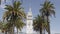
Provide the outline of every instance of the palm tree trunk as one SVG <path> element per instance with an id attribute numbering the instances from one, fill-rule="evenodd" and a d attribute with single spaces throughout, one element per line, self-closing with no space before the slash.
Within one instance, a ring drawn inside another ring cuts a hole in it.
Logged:
<path id="1" fill-rule="evenodd" d="M 12 26 L 9 30 L 9 34 L 12 34 Z"/>
<path id="2" fill-rule="evenodd" d="M 11 31 L 12 29 L 11 34 L 14 34 L 14 26 L 13 24 Z"/>
<path id="3" fill-rule="evenodd" d="M 48 34 L 50 34 L 50 24 L 48 22 Z"/>
<path id="4" fill-rule="evenodd" d="M 42 22 L 40 25 L 40 34 L 42 34 Z"/>
<path id="5" fill-rule="evenodd" d="M 40 28 L 40 34 L 42 34 L 42 28 Z"/>
<path id="6" fill-rule="evenodd" d="M 50 28 L 49 17 L 47 15 L 47 19 L 48 27 L 48 34 L 50 34 Z"/>

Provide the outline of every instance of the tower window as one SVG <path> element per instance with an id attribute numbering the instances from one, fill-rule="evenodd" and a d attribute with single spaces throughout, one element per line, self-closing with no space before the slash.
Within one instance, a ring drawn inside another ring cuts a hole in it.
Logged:
<path id="1" fill-rule="evenodd" d="M 27 17 L 33 17 L 31 15 Z"/>

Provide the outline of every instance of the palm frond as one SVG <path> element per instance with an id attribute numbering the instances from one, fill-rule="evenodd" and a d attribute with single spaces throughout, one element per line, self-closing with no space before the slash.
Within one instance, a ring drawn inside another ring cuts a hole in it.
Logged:
<path id="1" fill-rule="evenodd" d="M 9 11 L 12 11 L 13 9 L 14 8 L 10 5 L 4 5 L 7 7 L 3 8 Z"/>
<path id="2" fill-rule="evenodd" d="M 55 18 L 55 11 L 54 10 L 50 10 L 51 12 L 50 13 L 54 15 Z"/>

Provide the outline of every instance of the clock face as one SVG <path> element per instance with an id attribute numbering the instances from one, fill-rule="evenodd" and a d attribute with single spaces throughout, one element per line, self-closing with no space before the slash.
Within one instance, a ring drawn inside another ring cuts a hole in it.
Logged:
<path id="1" fill-rule="evenodd" d="M 31 19 L 33 17 L 27 17 Z"/>
<path id="2" fill-rule="evenodd" d="M 28 20 L 32 20 L 32 17 L 27 17 Z"/>

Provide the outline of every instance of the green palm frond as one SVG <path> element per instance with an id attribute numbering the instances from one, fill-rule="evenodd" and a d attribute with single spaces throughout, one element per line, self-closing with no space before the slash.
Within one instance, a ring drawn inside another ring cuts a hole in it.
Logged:
<path id="1" fill-rule="evenodd" d="M 23 27 L 24 25 L 25 27 L 25 23 L 19 18 L 18 18 L 15 23 L 15 26 L 19 29 L 21 30 Z"/>
<path id="2" fill-rule="evenodd" d="M 7 17 L 8 19 L 11 14 L 11 12 L 7 11 L 3 14 L 3 19 L 4 21 L 6 17 L 7 20 Z"/>
<path id="3" fill-rule="evenodd" d="M 44 23 L 43 23 L 42 17 L 38 15 L 37 17 L 35 17 L 35 19 L 33 20 L 33 26 L 35 31 L 36 30 L 36 31 L 41 31 L 39 29 L 42 28 L 42 30 L 45 28 L 45 30 L 48 32 L 48 25 L 47 25 L 47 22 L 46 19 L 44 19 Z M 42 24 L 42 25 L 41 25 Z M 41 27 L 40 27 L 41 26 Z"/>
<path id="4" fill-rule="evenodd" d="M 24 11 L 20 10 L 18 13 L 19 16 L 26 18 L 26 13 L 25 15 Z"/>
<path id="5" fill-rule="evenodd" d="M 9 5 L 6 5 L 5 9 L 8 10 L 6 14 L 6 17 L 8 13 L 12 15 L 12 12 L 14 12 L 14 16 L 17 12 L 17 16 L 24 17 L 26 18 L 26 16 L 23 10 L 22 11 L 20 5 L 22 4 L 18 1 L 17 3 L 16 0 L 13 4 L 13 6 Z"/>
<path id="6" fill-rule="evenodd" d="M 42 9 L 41 7 L 40 12 L 42 12 L 46 15 L 48 16 L 49 15 L 54 15 L 55 13 L 54 8 L 55 8 L 54 5 L 55 4 L 53 4 L 49 1 L 45 1 L 43 5 L 42 3 Z M 54 12 L 53 14 L 50 13 Z M 48 11 L 48 15 L 47 13 Z"/>
<path id="7" fill-rule="evenodd" d="M 33 22 L 33 24 L 34 30 L 39 31 L 41 25 L 40 25 L 42 22 L 41 18 L 38 14 L 37 18 L 36 16 Z"/>
<path id="8" fill-rule="evenodd" d="M 14 9 L 15 8 L 19 8 L 21 5 L 22 4 L 18 1 L 17 3 L 16 0 L 13 4 Z"/>
<path id="9" fill-rule="evenodd" d="M 55 15 L 55 11 L 54 10 L 50 10 L 51 12 L 50 11 L 50 16 L 53 14 L 54 17 L 57 17 Z"/>
<path id="10" fill-rule="evenodd" d="M 7 7 L 3 8 L 9 11 L 12 11 L 13 9 L 14 8 L 10 5 L 4 5 Z"/>

